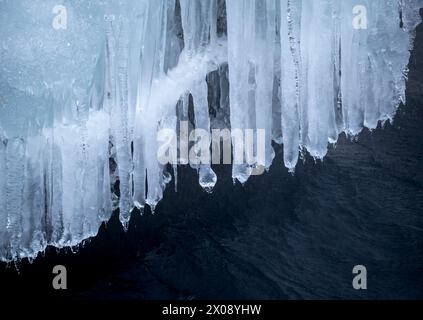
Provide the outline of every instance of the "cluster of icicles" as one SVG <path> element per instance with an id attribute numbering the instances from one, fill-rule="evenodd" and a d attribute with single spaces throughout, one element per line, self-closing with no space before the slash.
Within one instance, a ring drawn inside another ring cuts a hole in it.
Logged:
<path id="1" fill-rule="evenodd" d="M 179 121 L 189 121 L 191 128 L 199 128 L 209 131 L 213 128 L 265 129 L 265 161 L 254 165 L 269 168 L 274 157 L 272 142 L 283 144 L 285 166 L 293 172 L 301 151 L 307 151 L 314 158 L 322 159 L 327 153 L 328 143 L 335 143 L 341 133 L 356 135 L 365 127 L 375 129 L 380 121 L 391 120 L 405 96 L 406 70 L 414 37 L 414 30 L 420 21 L 419 8 L 423 5 L 421 0 L 359 0 L 138 0 L 135 10 L 108 22 L 104 50 L 99 57 L 91 88 L 84 103 L 67 95 L 67 102 L 51 126 L 27 130 L 25 136 L 11 138 L 0 129 L 0 258 L 4 261 L 35 257 L 49 245 L 59 247 L 74 246 L 97 234 L 100 224 L 109 219 L 113 210 L 119 207 L 121 223 L 126 227 L 135 206 L 141 209 L 147 204 L 154 209 L 172 175 L 157 159 L 157 131 L 161 128 L 174 128 L 177 133 Z M 217 182 L 210 163 L 197 166 L 200 184 L 209 189 Z M 254 166 L 233 164 L 233 179 L 245 183 Z M 364 9 L 365 28 L 354 28 L 356 5 Z M 56 94 L 51 104 L 58 104 L 64 95 Z M 177 178 L 177 166 L 173 167 L 173 179 Z M 119 181 L 119 194 L 112 188 Z"/>

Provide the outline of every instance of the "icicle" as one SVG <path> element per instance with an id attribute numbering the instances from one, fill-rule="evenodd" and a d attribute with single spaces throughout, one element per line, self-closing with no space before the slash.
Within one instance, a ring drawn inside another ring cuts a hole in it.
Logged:
<path id="1" fill-rule="evenodd" d="M 281 106 L 282 128 L 284 151 L 284 162 L 286 167 L 293 172 L 298 161 L 300 142 L 300 130 L 301 126 L 300 115 L 300 77 L 301 73 L 300 66 L 301 57 L 299 44 L 300 34 L 301 1 L 295 0 L 291 1 L 287 0 L 281 0 L 281 22 L 280 26 L 281 58 Z"/>
<path id="2" fill-rule="evenodd" d="M 21 252 L 22 220 L 22 215 L 30 215 L 31 212 L 22 212 L 24 182 L 24 167 L 25 145 L 23 140 L 19 138 L 14 139 L 8 139 L 6 147 L 6 173 L 5 177 L 6 181 L 6 202 L 7 222 L 6 229 L 9 236 L 9 243 L 11 256 L 13 259 L 17 259 L 21 258 L 20 254 Z"/>
<path id="3" fill-rule="evenodd" d="M 206 141 L 200 141 L 206 147 L 201 148 L 201 152 L 206 154 L 201 154 L 198 161 L 199 177 L 199 182 L 202 188 L 209 192 L 211 192 L 217 181 L 217 176 L 211 168 L 210 166 L 211 160 L 210 147 L 211 143 L 210 134 L 210 124 L 208 103 L 207 96 L 207 84 L 205 80 L 196 83 L 191 90 L 191 93 L 193 98 L 195 114 L 195 125 L 197 134 L 201 130 L 206 134 L 200 139 L 206 139 Z"/>
<path id="4" fill-rule="evenodd" d="M 0 180 L 0 260 L 5 261 L 9 255 L 8 250 L 8 246 L 9 238 L 7 230 L 7 210 L 6 205 L 7 201 L 6 192 L 7 180 L 3 177 L 6 177 L 7 173 L 7 168 L 6 164 L 7 156 L 7 142 L 0 132 L 0 176 L 2 177 Z"/>
<path id="5" fill-rule="evenodd" d="M 164 75 L 164 69 L 168 27 L 168 10 L 169 2 L 161 0 L 159 1 L 150 2 L 148 19 L 144 32 L 145 43 L 142 54 L 141 69 L 137 110 L 137 114 L 139 121 L 140 130 L 136 133 L 138 140 L 143 145 L 134 144 L 134 149 L 141 148 L 140 152 L 136 150 L 137 164 L 140 167 L 135 167 L 136 185 L 138 187 L 136 203 L 141 207 L 144 200 L 142 197 L 143 190 L 142 179 L 145 171 L 148 189 L 145 202 L 150 206 L 153 212 L 158 202 L 162 199 L 164 186 L 163 179 L 163 166 L 160 165 L 157 158 L 157 134 L 161 117 L 159 109 L 167 107 L 152 93 L 157 85 L 154 81 Z M 138 158 L 142 154 L 143 160 Z"/>
<path id="6" fill-rule="evenodd" d="M 184 31 L 185 52 L 188 57 L 205 53 L 206 49 L 209 45 L 216 45 L 217 35 L 217 4 L 216 0 L 206 0 L 202 1 L 190 0 L 181 0 L 181 12 L 182 24 Z M 204 144 L 202 151 L 207 153 L 201 155 L 201 159 L 196 167 L 199 171 L 199 183 L 206 191 L 211 192 L 217 181 L 217 177 L 210 165 L 211 163 L 210 147 L 211 141 L 209 111 L 207 96 L 207 85 L 204 74 L 204 78 L 196 81 L 190 89 L 194 104 L 195 124 L 196 131 L 203 130 L 207 135 L 201 139 L 209 139 Z"/>
<path id="7" fill-rule="evenodd" d="M 62 158 L 59 146 L 55 143 L 56 133 L 56 127 L 51 129 L 44 129 L 43 134 L 46 138 L 47 150 L 44 161 L 46 162 L 45 183 L 47 207 L 46 210 L 46 221 L 48 226 L 47 231 L 47 239 L 49 243 L 56 246 L 60 246 L 59 242 L 63 235 L 64 231 L 62 198 L 63 194 L 62 171 Z"/>
<path id="8" fill-rule="evenodd" d="M 239 0 L 227 0 L 226 4 L 227 8 L 228 22 L 228 57 L 230 93 L 230 115 L 232 134 L 236 129 L 243 133 L 245 129 L 251 129 L 255 113 L 251 108 L 252 101 L 251 96 L 252 90 L 254 90 L 253 83 L 249 82 L 252 63 L 247 54 L 252 50 L 253 44 L 250 37 L 254 32 L 254 12 L 255 6 L 253 1 Z M 244 146 L 244 141 L 242 136 L 240 137 L 233 137 L 234 162 L 232 172 L 232 178 L 242 183 L 246 182 L 250 176 L 252 171 L 250 166 L 244 162 L 244 153 L 239 148 Z"/>
<path id="9" fill-rule="evenodd" d="M 275 0 L 257 0 L 255 11 L 256 28 L 255 33 L 255 51 L 252 59 L 255 63 L 255 79 L 256 83 L 255 102 L 256 123 L 255 128 L 264 132 L 265 136 L 265 159 L 260 159 L 258 151 L 256 157 L 256 165 L 269 169 L 272 163 L 274 156 L 274 152 L 271 145 L 272 137 L 272 125 L 271 121 L 272 117 L 273 90 L 274 72 L 274 66 L 271 62 L 273 61 L 275 48 L 276 24 L 276 17 L 275 13 L 276 7 Z"/>
<path id="10" fill-rule="evenodd" d="M 21 243 L 22 250 L 25 257 L 30 257 L 34 256 L 46 247 L 46 240 L 44 218 L 44 214 L 46 205 L 45 200 L 45 189 L 40 186 L 44 186 L 44 163 L 42 159 L 45 146 L 45 141 L 43 136 L 28 136 L 25 153 L 25 168 L 24 174 L 26 178 L 24 181 L 22 214 L 22 223 L 23 229 Z"/>
<path id="11" fill-rule="evenodd" d="M 255 1 L 227 1 L 228 23 L 228 50 L 231 115 L 231 126 L 242 131 L 253 129 L 256 134 L 259 130 L 263 130 L 265 137 L 265 148 L 264 160 L 258 157 L 257 142 L 253 140 L 254 148 L 246 148 L 245 163 L 238 163 L 233 165 L 233 178 L 243 183 L 249 178 L 252 166 L 261 166 L 269 168 L 274 157 L 274 152 L 271 145 L 272 137 L 272 115 L 274 72 L 274 65 L 268 61 L 273 61 L 276 48 L 275 44 L 276 30 L 276 2 L 272 0 L 259 0 Z"/>

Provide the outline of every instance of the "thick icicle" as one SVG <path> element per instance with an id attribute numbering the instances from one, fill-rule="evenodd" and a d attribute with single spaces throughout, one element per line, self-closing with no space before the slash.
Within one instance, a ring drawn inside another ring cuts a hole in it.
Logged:
<path id="1" fill-rule="evenodd" d="M 7 210 L 6 205 L 7 201 L 6 192 L 6 178 L 5 180 L 7 169 L 6 165 L 7 153 L 7 142 L 2 135 L 0 130 L 0 177 L 2 177 L 0 180 L 0 259 L 3 260 L 10 258 L 8 252 L 8 244 L 9 238 L 7 230 Z"/>
<path id="2" fill-rule="evenodd" d="M 228 33 L 228 57 L 230 93 L 230 116 L 233 139 L 233 145 L 234 161 L 232 174 L 232 178 L 244 183 L 248 180 L 252 172 L 251 167 L 244 160 L 244 138 L 243 134 L 246 129 L 252 129 L 255 117 L 254 105 L 255 101 L 254 94 L 255 93 L 254 76 L 255 71 L 253 63 L 247 55 L 254 49 L 250 48 L 255 44 L 251 40 L 250 36 L 255 34 L 254 30 L 255 16 L 254 18 L 255 2 L 246 0 L 227 0 L 226 2 L 228 19 L 227 23 Z M 234 136 L 235 129 L 242 133 L 240 136 Z"/>
<path id="3" fill-rule="evenodd" d="M 300 64 L 301 60 L 299 42 L 300 44 L 301 0 L 281 0 L 280 36 L 281 48 L 281 106 L 282 128 L 284 151 L 284 161 L 285 165 L 289 170 L 293 171 L 297 165 L 300 146 L 300 129 L 301 125 L 300 118 L 300 77 L 301 73 Z"/>
<path id="4" fill-rule="evenodd" d="M 194 55 L 201 55 L 206 53 L 205 51 L 208 46 L 216 45 L 217 35 L 217 0 L 211 0 L 199 1 L 193 0 L 181 0 L 181 16 L 184 33 L 184 39 L 185 45 L 184 50 L 184 54 L 191 58 Z M 195 166 L 199 172 L 199 184 L 206 190 L 210 192 L 216 184 L 217 176 L 211 168 L 211 161 L 210 148 L 211 140 L 209 112 L 209 106 L 207 96 L 207 91 L 206 74 L 203 79 L 199 79 L 189 90 L 193 98 L 194 105 L 195 123 L 196 132 L 201 129 L 205 134 L 204 138 L 195 137 L 196 141 L 199 139 L 206 139 L 206 141 L 200 141 L 203 145 L 202 152 L 207 154 L 198 155 Z"/>
<path id="5" fill-rule="evenodd" d="M 229 0 L 227 4 L 228 20 L 228 57 L 230 84 L 231 125 L 233 129 L 238 129 L 243 132 L 247 129 L 253 129 L 255 139 L 251 143 L 255 148 L 245 145 L 245 162 L 233 164 L 233 178 L 243 183 L 247 180 L 251 173 L 252 167 L 259 166 L 269 168 L 275 155 L 271 145 L 272 137 L 272 116 L 274 73 L 274 65 L 268 62 L 273 61 L 276 48 L 275 42 L 276 32 L 276 2 L 272 0 L 241 1 Z M 264 132 L 264 152 L 263 157 L 259 151 L 258 136 L 259 131 Z M 234 139 L 234 149 L 238 148 L 236 145 L 238 137 Z M 244 140 L 247 145 L 248 136 Z"/>
<path id="6" fill-rule="evenodd" d="M 6 230 L 9 235 L 10 257 L 14 259 L 21 258 L 21 241 L 23 225 L 22 222 L 23 193 L 25 177 L 24 178 L 25 144 L 23 140 L 24 139 L 16 138 L 7 141 L 6 152 L 6 173 L 5 177 L 6 183 L 6 207 L 7 219 Z"/>

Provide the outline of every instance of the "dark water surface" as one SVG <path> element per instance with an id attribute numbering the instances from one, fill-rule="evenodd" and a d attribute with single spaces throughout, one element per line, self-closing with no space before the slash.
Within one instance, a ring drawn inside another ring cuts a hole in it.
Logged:
<path id="1" fill-rule="evenodd" d="M 196 172 L 186 167 L 179 168 L 178 192 L 168 189 L 154 216 L 147 211 L 144 216 L 133 215 L 129 233 L 122 232 L 116 214 L 108 225 L 101 228 L 98 236 L 73 253 L 68 250 L 57 251 L 51 247 L 32 264 L 21 262 L 19 275 L 13 268 L 0 265 L 0 289 L 2 296 L 42 298 L 123 299 L 131 298 L 214 299 L 234 298 L 238 299 L 321 298 L 423 298 L 423 29 L 420 25 L 411 63 L 406 106 L 401 107 L 395 122 L 373 132 L 363 132 L 356 143 L 342 137 L 323 162 L 315 163 L 311 158 L 299 165 L 295 176 L 291 176 L 282 165 L 281 149 L 276 147 L 277 157 L 269 173 L 259 177 L 254 177 L 243 187 L 239 185 L 233 186 L 230 167 L 215 167 L 219 179 L 213 194 L 205 194 L 198 185 Z M 60 293 L 51 289 L 52 269 L 55 264 L 64 264 L 68 271 L 68 290 Z M 366 265 L 368 272 L 368 291 L 355 291 L 352 287 L 352 270 L 355 265 Z"/>

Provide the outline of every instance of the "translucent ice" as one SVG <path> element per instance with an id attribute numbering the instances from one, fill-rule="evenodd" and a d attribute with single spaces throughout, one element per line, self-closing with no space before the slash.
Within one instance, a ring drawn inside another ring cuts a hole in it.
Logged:
<path id="1" fill-rule="evenodd" d="M 285 167 L 294 172 L 301 151 L 320 159 L 326 155 L 328 144 L 337 142 L 339 134 L 357 135 L 363 128 L 375 129 L 380 121 L 392 120 L 400 103 L 404 102 L 407 68 L 416 27 L 420 22 L 419 10 L 423 5 L 423 0 L 225 0 L 102 0 L 66 1 L 60 7 L 55 0 L 0 0 L 0 259 L 6 261 L 34 257 L 48 245 L 59 247 L 73 246 L 97 234 L 100 224 L 109 219 L 113 210 L 119 208 L 121 222 L 126 228 L 134 207 L 142 210 L 146 203 L 154 210 L 172 176 L 176 183 L 178 164 L 189 164 L 199 172 L 199 184 L 210 193 L 218 180 L 212 168 L 211 141 L 206 135 L 214 128 L 246 133 L 232 136 L 233 160 L 232 178 L 244 184 L 257 168 L 270 168 L 274 158 L 272 141 L 283 145 Z M 176 162 L 168 166 L 160 162 L 157 155 L 159 148 L 158 131 L 171 128 L 179 140 L 187 140 L 192 130 L 196 129 L 192 140 L 177 145 Z M 201 152 L 186 150 L 199 140 L 203 133 Z M 238 152 L 240 144 L 252 140 L 252 147 Z"/>

